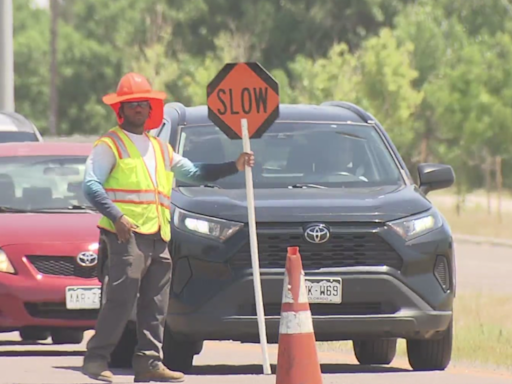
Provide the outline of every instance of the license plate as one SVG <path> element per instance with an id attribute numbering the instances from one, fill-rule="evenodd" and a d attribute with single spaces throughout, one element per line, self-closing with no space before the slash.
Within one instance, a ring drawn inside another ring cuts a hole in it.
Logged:
<path id="1" fill-rule="evenodd" d="M 73 286 L 66 288 L 66 308 L 70 310 L 95 309 L 100 309 L 101 292 L 101 288 L 92 286 Z"/>
<path id="2" fill-rule="evenodd" d="M 316 303 L 339 304 L 342 302 L 342 282 L 341 278 L 319 277 L 306 277 L 306 289 L 308 296 L 309 303 Z"/>

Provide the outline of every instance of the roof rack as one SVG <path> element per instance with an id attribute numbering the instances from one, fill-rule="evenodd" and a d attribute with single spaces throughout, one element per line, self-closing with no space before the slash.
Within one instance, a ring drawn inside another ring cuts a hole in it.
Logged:
<path id="1" fill-rule="evenodd" d="M 319 105 L 324 106 L 330 106 L 343 108 L 348 110 L 354 113 L 366 123 L 378 123 L 372 115 L 367 112 L 362 108 L 352 103 L 343 101 L 326 101 Z"/>

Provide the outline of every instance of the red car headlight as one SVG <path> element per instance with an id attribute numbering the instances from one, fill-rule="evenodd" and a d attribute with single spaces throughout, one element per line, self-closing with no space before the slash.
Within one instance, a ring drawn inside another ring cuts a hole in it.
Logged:
<path id="1" fill-rule="evenodd" d="M 5 273 L 15 274 L 15 270 L 9 259 L 7 255 L 4 251 L 0 249 L 0 272 Z"/>

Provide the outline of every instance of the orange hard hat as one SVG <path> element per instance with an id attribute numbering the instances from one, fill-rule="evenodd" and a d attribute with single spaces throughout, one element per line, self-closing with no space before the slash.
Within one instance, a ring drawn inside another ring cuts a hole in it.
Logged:
<path id="1" fill-rule="evenodd" d="M 149 82 L 143 75 L 131 72 L 122 77 L 118 85 L 116 93 L 112 93 L 105 95 L 102 99 L 104 103 L 110 106 L 116 114 L 119 124 L 121 124 L 123 119 L 119 115 L 119 110 L 122 102 L 148 100 L 151 105 L 151 110 L 150 115 L 145 124 L 144 130 L 150 130 L 160 127 L 163 120 L 164 108 L 164 100 L 166 97 L 166 92 L 153 91 Z"/>

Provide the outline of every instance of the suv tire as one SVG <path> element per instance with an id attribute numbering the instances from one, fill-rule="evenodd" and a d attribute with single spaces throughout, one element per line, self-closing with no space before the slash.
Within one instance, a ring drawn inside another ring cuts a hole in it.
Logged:
<path id="1" fill-rule="evenodd" d="M 453 341 L 453 319 L 452 321 L 447 329 L 440 338 L 429 340 L 407 340 L 407 353 L 410 366 L 416 371 L 421 371 L 444 370 L 449 364 L 451 360 Z"/>
<path id="2" fill-rule="evenodd" d="M 361 365 L 386 365 L 391 363 L 396 355 L 397 339 L 378 339 L 376 340 L 353 340 L 353 347 L 356 358 Z"/>
<path id="3" fill-rule="evenodd" d="M 64 329 L 59 330 L 51 331 L 52 343 L 57 345 L 62 344 L 78 344 L 82 343 L 84 336 L 84 332 L 80 330 Z"/>
<path id="4" fill-rule="evenodd" d="M 169 328 L 167 325 L 164 333 L 163 350 L 163 363 L 168 369 L 184 373 L 188 373 L 192 368 L 195 355 L 201 353 L 203 342 L 178 340 L 173 336 Z"/>

